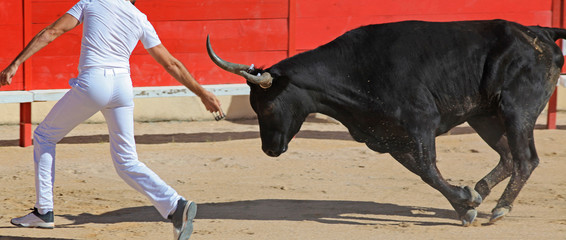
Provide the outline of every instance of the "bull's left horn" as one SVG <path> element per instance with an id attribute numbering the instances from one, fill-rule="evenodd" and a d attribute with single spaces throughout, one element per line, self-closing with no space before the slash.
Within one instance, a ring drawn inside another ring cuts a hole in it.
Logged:
<path id="1" fill-rule="evenodd" d="M 252 83 L 257 84 L 261 87 L 265 89 L 271 87 L 273 78 L 270 74 L 269 72 L 265 72 L 259 76 L 255 76 L 251 74 L 250 74 L 246 71 L 241 71 L 241 75 L 248 81 Z"/>

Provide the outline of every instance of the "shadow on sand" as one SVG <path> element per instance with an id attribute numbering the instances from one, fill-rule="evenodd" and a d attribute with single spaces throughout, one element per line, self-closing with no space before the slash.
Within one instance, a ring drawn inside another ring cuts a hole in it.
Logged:
<path id="1" fill-rule="evenodd" d="M 9 236 L 4 236 L 0 235 L 0 240 L 74 240 L 71 238 L 57 238 L 39 237 L 27 237 Z"/>
<path id="2" fill-rule="evenodd" d="M 155 134 L 139 135 L 135 136 L 136 144 L 157 144 L 174 143 L 218 142 L 234 140 L 259 139 L 259 127 L 257 131 L 225 132 L 211 132 L 191 133 L 169 134 Z M 353 140 L 345 127 L 343 131 L 329 131 L 301 130 L 296 136 L 297 138 L 314 139 L 349 140 Z M 99 143 L 108 142 L 109 138 L 107 134 L 97 135 L 75 136 L 66 137 L 60 141 L 60 144 L 72 144 Z M 449 131 L 446 135 L 452 135 L 471 134 L 475 132 L 470 126 L 458 126 Z M 13 140 L 0 140 L 0 146 L 19 146 L 19 141 L 15 139 Z M 257 124 L 257 121 L 247 120 L 236 122 L 240 124 Z M 545 125 L 537 125 L 535 129 L 545 129 Z M 559 125 L 556 129 L 566 129 L 566 125 Z M 316 119 L 308 121 L 318 121 Z"/>
<path id="3" fill-rule="evenodd" d="M 367 225 L 369 221 L 391 224 L 409 223 L 422 226 L 445 225 L 460 226 L 454 210 L 422 207 L 407 206 L 385 203 L 354 201 L 310 200 L 264 199 L 256 200 L 215 203 L 202 203 L 198 205 L 198 211 L 196 219 L 235 220 L 291 221 L 313 221 L 328 224 L 340 224 Z M 57 225 L 58 228 L 70 227 L 90 223 L 109 224 L 121 222 L 156 222 L 165 221 L 151 205 L 139 207 L 125 208 L 96 215 L 85 213 L 77 215 L 56 215 L 74 222 L 69 224 Z M 431 218 L 446 220 L 444 221 L 426 221 Z M 488 215 L 479 213 L 477 217 L 487 217 Z M 399 217 L 405 217 L 405 220 L 395 220 Z"/>

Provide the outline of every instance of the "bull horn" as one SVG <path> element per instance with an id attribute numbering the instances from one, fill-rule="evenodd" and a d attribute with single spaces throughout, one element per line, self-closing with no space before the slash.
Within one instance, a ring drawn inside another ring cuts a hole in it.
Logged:
<path id="1" fill-rule="evenodd" d="M 248 81 L 252 83 L 260 85 L 260 87 L 264 88 L 268 88 L 271 86 L 273 78 L 271 76 L 268 72 L 265 72 L 259 76 L 255 76 L 247 72 L 251 67 L 247 65 L 228 62 L 222 59 L 216 55 L 211 46 L 210 42 L 210 38 L 211 37 L 207 36 L 207 51 L 209 56 L 214 63 L 221 68 L 229 72 L 239 75 L 243 77 Z"/>
<path id="2" fill-rule="evenodd" d="M 240 64 L 231 63 L 224 60 L 217 56 L 213 50 L 210 43 L 210 38 L 211 37 L 207 36 L 207 48 L 208 54 L 212 61 L 218 66 L 223 69 L 227 71 L 241 76 L 240 71 L 244 71 L 249 69 L 251 67 L 246 65 Z"/>
<path id="3" fill-rule="evenodd" d="M 271 87 L 273 78 L 268 71 L 263 73 L 259 76 L 255 76 L 251 74 L 246 71 L 241 71 L 241 75 L 248 81 L 252 83 L 257 84 L 261 87 L 265 89 Z"/>

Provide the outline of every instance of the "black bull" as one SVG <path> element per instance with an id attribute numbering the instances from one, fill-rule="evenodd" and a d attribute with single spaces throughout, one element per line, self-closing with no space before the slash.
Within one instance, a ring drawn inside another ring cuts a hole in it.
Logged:
<path id="1" fill-rule="evenodd" d="M 250 102 L 258 117 L 263 150 L 267 155 L 275 157 L 286 151 L 288 143 L 299 130 L 308 114 L 318 112 L 333 117 L 346 126 L 354 139 L 365 144 L 374 151 L 389 153 L 399 162 L 445 196 L 454 208 L 465 226 L 473 222 L 477 214 L 475 209 L 497 184 L 510 176 L 510 180 L 492 213 L 490 223 L 499 220 L 511 210 L 514 201 L 539 161 L 534 144 L 533 133 L 536 120 L 553 92 L 563 63 L 563 56 L 555 41 L 566 36 L 566 30 L 523 25 L 502 20 L 440 23 L 413 21 L 364 26 L 350 31 L 329 43 L 307 52 L 286 59 L 266 69 L 254 69 L 247 65 L 230 63 L 219 58 L 213 51 L 207 39 L 207 46 L 211 59 L 223 69 L 245 77 L 251 89 Z M 451 185 L 442 177 L 436 165 L 435 138 L 465 121 L 501 156 L 498 165 L 472 188 Z"/>

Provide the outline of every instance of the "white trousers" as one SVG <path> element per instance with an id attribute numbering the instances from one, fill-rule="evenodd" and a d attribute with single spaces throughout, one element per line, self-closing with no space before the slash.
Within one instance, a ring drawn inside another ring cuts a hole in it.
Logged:
<path id="1" fill-rule="evenodd" d="M 72 88 L 59 100 L 34 132 L 34 159 L 35 165 L 36 207 L 42 212 L 53 211 L 53 188 L 55 172 L 55 150 L 56 144 L 75 127 L 97 112 L 101 111 L 108 125 L 111 154 L 115 169 L 121 178 L 132 187 L 149 198 L 161 215 L 165 218 L 176 209 L 177 201 L 181 198 L 175 190 L 169 186 L 157 175 L 144 164 L 138 161 L 135 145 L 133 123 L 133 91 L 130 75 L 128 69 L 91 69 L 81 72 L 77 78 L 73 78 L 69 82 Z"/>

